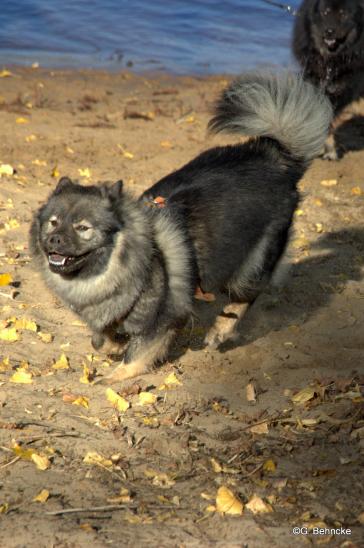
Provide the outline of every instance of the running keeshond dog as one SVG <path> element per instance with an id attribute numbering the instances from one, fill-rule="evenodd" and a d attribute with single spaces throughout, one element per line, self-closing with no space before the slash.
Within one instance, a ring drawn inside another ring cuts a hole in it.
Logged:
<path id="1" fill-rule="evenodd" d="M 124 191 L 121 180 L 112 185 L 82 186 L 63 177 L 48 200 L 35 215 L 31 228 L 30 241 L 32 254 L 48 286 L 89 325 L 93 333 L 93 346 L 99 349 L 105 341 L 116 341 L 122 331 L 129 339 L 122 362 L 108 378 L 107 382 L 126 379 L 144 373 L 164 359 L 176 331 L 191 315 L 196 287 L 200 294 L 226 292 L 231 299 L 206 336 L 206 344 L 215 347 L 233 335 L 237 323 L 248 307 L 266 286 L 285 248 L 294 211 L 299 199 L 297 184 L 311 161 L 322 149 L 331 120 L 331 106 L 323 94 L 297 76 L 251 73 L 242 76 L 230 85 L 217 104 L 216 113 L 209 124 L 211 130 L 256 136 L 247 142 L 208 150 L 177 171 L 158 182 L 137 200 Z"/>
<path id="2" fill-rule="evenodd" d="M 329 98 L 333 107 L 335 119 L 324 153 L 325 158 L 335 160 L 340 156 L 335 143 L 334 134 L 335 129 L 343 122 L 351 117 L 350 113 L 344 111 L 345 107 L 364 96 L 364 0 L 304 0 L 298 12 L 293 35 L 293 51 L 303 70 L 305 78 L 323 90 Z"/>

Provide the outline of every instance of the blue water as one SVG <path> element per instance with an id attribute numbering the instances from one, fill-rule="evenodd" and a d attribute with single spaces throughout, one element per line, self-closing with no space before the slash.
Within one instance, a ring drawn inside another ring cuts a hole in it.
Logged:
<path id="1" fill-rule="evenodd" d="M 290 39 L 294 17 L 288 13 L 261 0 L 100 0 L 0 0 L 0 65 L 22 64 L 29 65 L 39 61 L 40 66 L 53 67 L 101 68 L 119 70 L 129 67 L 137 71 L 165 71 L 176 74 L 192 74 L 237 73 L 244 69 L 265 65 L 292 65 Z M 290 5 L 297 7 L 300 1 L 287 1 Z"/>

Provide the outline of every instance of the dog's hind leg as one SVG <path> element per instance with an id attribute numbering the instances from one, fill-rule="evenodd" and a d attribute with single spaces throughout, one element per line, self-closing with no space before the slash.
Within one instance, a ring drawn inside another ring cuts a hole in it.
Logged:
<path id="1" fill-rule="evenodd" d="M 226 305 L 221 313 L 217 317 L 214 324 L 210 329 L 207 334 L 204 341 L 208 346 L 214 349 L 227 340 L 232 340 L 237 337 L 236 328 L 239 322 L 245 314 L 250 304 L 249 302 L 233 302 Z"/>
<path id="2" fill-rule="evenodd" d="M 140 336 L 136 337 L 132 337 L 126 351 L 124 359 L 114 370 L 113 372 L 99 381 L 106 384 L 110 384 L 116 382 L 121 381 L 141 375 L 151 370 L 154 364 L 163 360 L 166 358 L 169 346 L 175 334 L 174 330 L 170 329 L 154 337 L 146 337 Z"/>

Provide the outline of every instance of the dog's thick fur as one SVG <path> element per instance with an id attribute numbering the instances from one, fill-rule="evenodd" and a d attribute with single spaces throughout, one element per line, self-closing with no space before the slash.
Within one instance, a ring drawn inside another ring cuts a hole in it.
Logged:
<path id="1" fill-rule="evenodd" d="M 364 97 L 364 0 L 304 0 L 298 12 L 293 33 L 293 51 L 304 72 L 304 77 L 325 92 L 331 101 L 336 119 L 331 134 L 348 117 L 348 113 L 344 113 L 344 109 L 353 102 Z M 339 154 L 332 134 L 326 148 L 325 157 L 329 159 L 337 159 Z"/>
<path id="2" fill-rule="evenodd" d="M 125 379 L 145 372 L 156 362 L 164 359 L 177 327 L 185 322 L 191 313 L 195 288 L 199 286 L 206 292 L 229 292 L 231 302 L 229 310 L 237 319 L 264 288 L 285 248 L 293 214 L 299 198 L 296 186 L 311 160 L 318 154 L 325 140 L 331 119 L 331 107 L 326 98 L 299 77 L 287 74 L 279 75 L 250 73 L 235 81 L 225 92 L 218 103 L 215 117 L 210 122 L 210 129 L 257 136 L 245 143 L 210 149 L 154 185 L 137 201 L 123 191 L 121 181 L 110 187 L 106 185 L 83 187 L 63 177 L 47 202 L 34 217 L 30 239 L 32 254 L 48 285 L 87 322 L 93 332 L 94 346 L 101 346 L 105 338 L 117 339 L 121 329 L 130 337 L 123 362 L 110 377 L 109 381 Z M 231 322 L 228 329 L 218 321 L 205 340 L 214 346 L 229 337 L 237 321 Z M 166 208 L 149 207 L 157 196 L 163 196 Z"/>

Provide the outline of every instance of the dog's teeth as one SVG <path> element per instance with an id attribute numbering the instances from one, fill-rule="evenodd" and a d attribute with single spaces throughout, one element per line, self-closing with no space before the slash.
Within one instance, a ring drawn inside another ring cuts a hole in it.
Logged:
<path id="1" fill-rule="evenodd" d="M 49 258 L 49 262 L 54 265 L 59 266 L 63 266 L 66 262 L 67 258 L 66 257 L 60 258 L 62 259 L 57 259 L 50 257 Z"/>

